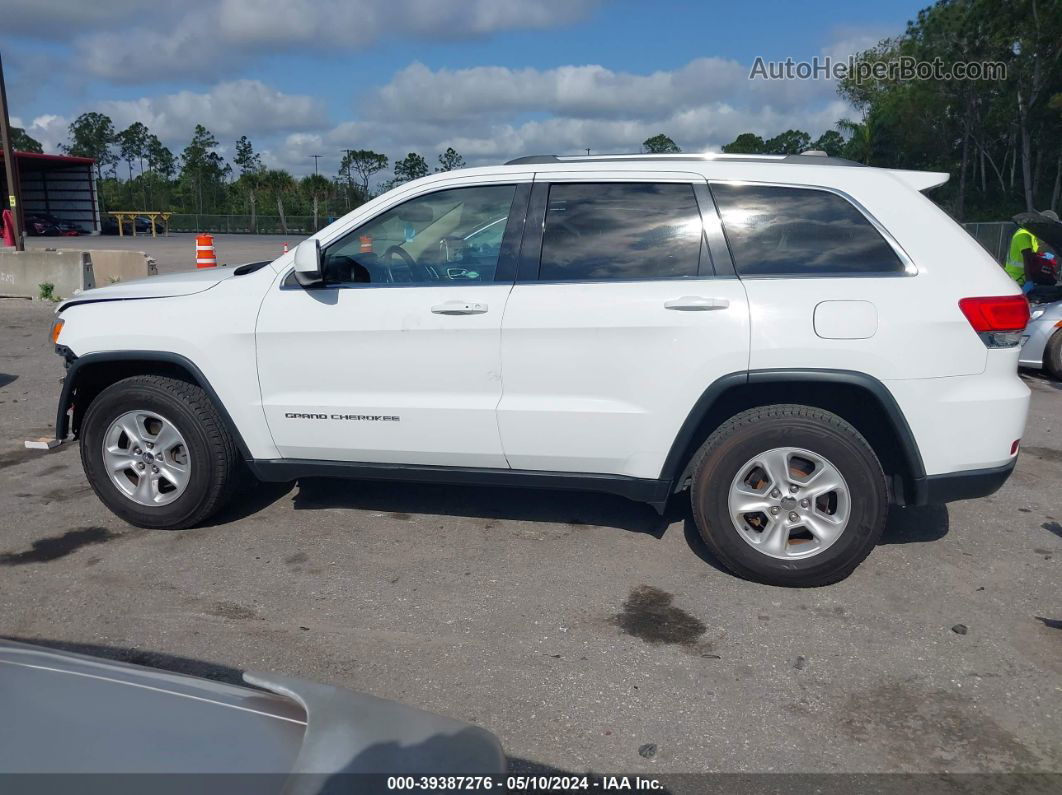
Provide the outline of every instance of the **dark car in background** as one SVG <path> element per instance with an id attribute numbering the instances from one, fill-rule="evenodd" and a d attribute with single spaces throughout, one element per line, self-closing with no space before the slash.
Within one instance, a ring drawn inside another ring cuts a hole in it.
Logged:
<path id="1" fill-rule="evenodd" d="M 151 224 L 150 219 L 144 216 L 136 216 L 132 222 L 127 218 L 123 221 L 124 231 L 125 234 L 131 234 L 135 225 L 135 230 L 138 234 L 151 232 Z M 119 234 L 118 223 L 117 219 L 112 216 L 103 220 L 101 226 L 101 234 L 115 235 Z"/>
<path id="2" fill-rule="evenodd" d="M 25 215 L 24 219 L 27 234 L 38 236 L 76 236 L 88 233 L 86 229 L 77 223 L 60 219 L 49 213 L 32 212 Z"/>

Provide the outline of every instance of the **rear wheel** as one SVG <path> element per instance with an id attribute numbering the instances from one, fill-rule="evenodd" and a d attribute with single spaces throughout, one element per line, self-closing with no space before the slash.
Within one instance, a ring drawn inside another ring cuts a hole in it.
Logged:
<path id="1" fill-rule="evenodd" d="M 802 405 L 775 405 L 751 409 L 732 418 L 711 435 L 699 452 L 694 469 L 691 496 L 694 518 L 704 542 L 720 561 L 738 575 L 764 583 L 787 586 L 820 586 L 838 581 L 849 575 L 875 546 L 884 528 L 887 502 L 884 474 L 871 447 L 853 426 L 830 412 Z"/>
<path id="2" fill-rule="evenodd" d="M 1045 347 L 1044 360 L 1044 367 L 1054 378 L 1062 380 L 1062 329 L 1055 331 Z"/>
<path id="3" fill-rule="evenodd" d="M 159 376 L 147 375 L 126 378 L 104 389 L 89 406 L 82 423 L 80 449 L 83 466 L 92 488 L 109 509 L 124 520 L 139 527 L 176 529 L 197 525 L 219 509 L 231 493 L 238 463 L 235 444 L 212 401 L 200 387 L 181 380 Z"/>

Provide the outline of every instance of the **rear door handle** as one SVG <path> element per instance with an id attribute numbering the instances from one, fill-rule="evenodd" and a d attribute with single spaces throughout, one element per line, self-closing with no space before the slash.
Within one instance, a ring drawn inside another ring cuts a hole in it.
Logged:
<path id="1" fill-rule="evenodd" d="M 666 309 L 681 311 L 703 311 L 725 309 L 729 307 L 729 300 L 724 298 L 695 296 L 683 296 L 681 297 L 667 301 L 664 305 Z"/>
<path id="2" fill-rule="evenodd" d="M 465 315 L 482 314 L 488 312 L 488 307 L 485 303 L 451 300 L 431 307 L 431 312 L 436 314 L 451 315 Z"/>

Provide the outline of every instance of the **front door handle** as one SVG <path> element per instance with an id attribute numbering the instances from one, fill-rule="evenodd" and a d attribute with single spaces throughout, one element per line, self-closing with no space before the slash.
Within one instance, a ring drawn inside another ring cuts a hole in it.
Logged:
<path id="1" fill-rule="evenodd" d="M 725 309 L 729 307 L 729 300 L 724 298 L 695 296 L 683 296 L 681 297 L 667 301 L 664 305 L 666 309 L 681 311 L 703 311 Z"/>
<path id="2" fill-rule="evenodd" d="M 465 315 L 482 314 L 488 312 L 488 307 L 485 303 L 451 300 L 431 307 L 431 312 L 436 314 L 453 315 Z"/>

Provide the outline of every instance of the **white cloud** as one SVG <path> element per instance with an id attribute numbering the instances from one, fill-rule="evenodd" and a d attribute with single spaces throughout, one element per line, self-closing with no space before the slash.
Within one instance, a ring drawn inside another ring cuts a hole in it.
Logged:
<path id="1" fill-rule="evenodd" d="M 121 25 L 144 14 L 152 15 L 157 19 L 165 14 L 164 7 L 156 10 L 144 9 L 142 0 L 4 0 L 2 24 L 4 30 L 44 39 L 61 40 L 68 39 L 72 31 L 84 31 L 108 26 Z M 184 8 L 191 10 L 191 6 L 198 5 L 198 0 L 185 0 Z"/>
<path id="2" fill-rule="evenodd" d="M 534 153 L 623 152 L 637 151 L 642 141 L 658 132 L 668 134 L 686 151 L 716 150 L 746 130 L 768 137 L 794 127 L 818 136 L 852 111 L 836 94 L 832 80 L 763 81 L 749 79 L 750 65 L 729 58 L 701 57 L 673 69 L 640 73 L 591 64 L 571 64 L 542 69 L 487 65 L 458 69 L 432 69 L 417 61 L 396 72 L 385 85 L 365 88 L 353 110 L 356 116 L 333 122 L 321 101 L 306 95 L 288 95 L 258 80 L 227 80 L 204 90 L 82 104 L 79 110 L 98 110 L 110 115 L 118 129 L 140 120 L 177 153 L 188 143 L 195 123 L 203 123 L 229 150 L 238 135 L 248 135 L 269 166 L 286 168 L 299 175 L 313 172 L 313 154 L 321 154 L 321 173 L 334 174 L 343 148 L 372 148 L 393 158 L 415 150 L 433 164 L 438 153 L 453 145 L 472 166 Z M 300 0 L 290 0 L 291 6 L 306 13 L 298 19 L 286 17 L 289 1 L 261 0 L 263 13 L 250 15 L 250 0 L 201 1 L 228 20 L 220 36 L 243 36 L 241 47 L 264 46 L 269 37 L 286 37 L 284 47 L 313 35 L 343 37 L 344 8 L 328 0 L 337 16 L 309 8 Z M 545 14 L 558 3 L 541 3 L 524 8 L 511 0 L 443 6 L 424 0 L 390 0 L 391 5 L 415 15 L 409 29 L 453 18 L 458 7 L 469 31 L 488 30 L 491 26 L 547 24 L 558 17 Z M 876 43 L 880 31 L 843 30 L 820 52 L 838 58 Z M 44 116 L 34 120 L 29 132 L 47 144 L 65 141 L 68 118 Z M 381 36 L 374 11 L 384 0 L 354 0 L 351 5 L 366 12 L 361 35 Z M 183 57 L 181 39 L 173 38 L 155 49 L 161 61 Z M 570 3 L 584 13 L 588 1 Z M 336 30 L 320 30 L 330 20 Z"/>
<path id="3" fill-rule="evenodd" d="M 216 135 L 227 138 L 242 135 L 262 135 L 320 128 L 327 126 L 327 114 L 322 102 L 309 96 L 285 94 L 257 80 L 239 80 L 220 83 L 205 93 L 186 91 L 155 97 L 145 97 L 134 100 L 115 100 L 98 103 L 96 109 L 110 116 L 119 130 L 138 120 L 165 142 L 184 142 L 189 139 L 195 124 L 200 123 Z"/>
<path id="4" fill-rule="evenodd" d="M 601 0 L 466 0 L 457 3 L 434 0 L 203 0 L 186 5 L 168 7 L 188 10 L 167 25 L 143 18 L 151 12 L 142 11 L 133 30 L 91 32 L 74 40 L 78 62 L 92 75 L 122 82 L 146 82 L 184 77 L 208 78 L 225 68 L 257 56 L 327 47 L 357 49 L 393 37 L 413 37 L 433 41 L 466 39 L 508 30 L 541 29 L 564 25 L 585 17 Z"/>
<path id="5" fill-rule="evenodd" d="M 824 81 L 773 81 L 749 80 L 750 67 L 728 58 L 699 58 L 673 71 L 659 71 L 644 75 L 614 71 L 598 65 L 566 66 L 545 70 L 484 66 L 458 70 L 441 69 L 434 71 L 417 62 L 400 71 L 366 103 L 360 103 L 370 117 L 391 120 L 414 119 L 441 123 L 466 119 L 469 115 L 503 117 L 520 112 L 543 112 L 571 118 L 660 118 L 723 101 L 791 108 L 834 96 L 834 84 Z"/>
<path id="6" fill-rule="evenodd" d="M 60 144 L 65 143 L 67 139 L 69 120 L 62 116 L 51 114 L 45 114 L 34 118 L 27 125 L 20 117 L 12 116 L 10 120 L 13 127 L 23 127 L 30 136 L 42 144 L 44 152 L 58 152 Z"/>
<path id="7" fill-rule="evenodd" d="M 837 96 L 832 80 L 763 81 L 749 79 L 750 66 L 729 58 L 697 58 L 679 68 L 642 74 L 612 70 L 599 65 L 572 65 L 543 70 L 490 66 L 434 70 L 415 62 L 357 104 L 362 119 L 341 124 L 324 137 L 335 146 L 368 146 L 392 153 L 419 151 L 428 155 L 452 145 L 472 164 L 532 153 L 577 153 L 588 147 L 597 152 L 636 152 L 642 140 L 663 131 L 688 151 L 717 150 L 746 130 L 768 138 L 790 128 L 804 129 L 816 137 L 851 111 Z M 838 57 L 874 42 L 877 38 L 848 38 L 822 51 Z"/>
<path id="8" fill-rule="evenodd" d="M 294 44 L 320 42 L 357 44 L 393 35 L 414 35 L 434 39 L 462 39 L 506 30 L 551 28 L 578 20 L 598 4 L 598 0 L 467 0 L 447 3 L 436 0 L 221 0 L 218 9 L 218 21 L 223 38 L 231 44 L 290 46 Z"/>
<path id="9" fill-rule="evenodd" d="M 514 124 L 467 117 L 458 124 L 419 123 L 386 121 L 359 121 L 340 124 L 321 138 L 325 151 L 347 146 L 368 147 L 394 155 L 414 151 L 422 152 L 432 164 L 436 154 L 451 145 L 458 150 L 470 165 L 497 162 L 516 156 L 531 154 L 577 154 L 589 147 L 596 153 L 637 151 L 642 141 L 661 131 L 671 137 L 686 151 L 717 151 L 743 131 L 752 131 L 764 136 L 774 135 L 789 128 L 803 129 L 815 136 L 834 125 L 849 109 L 839 98 L 796 111 L 763 106 L 755 109 L 737 107 L 726 102 L 715 102 L 654 117 L 604 118 L 557 117 Z"/>

